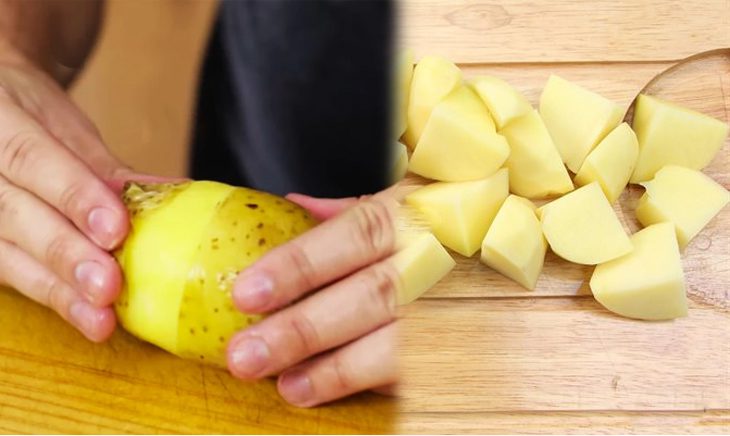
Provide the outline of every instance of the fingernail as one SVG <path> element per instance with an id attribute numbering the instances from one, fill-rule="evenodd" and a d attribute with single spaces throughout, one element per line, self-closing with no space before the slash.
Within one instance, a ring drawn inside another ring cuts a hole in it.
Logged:
<path id="1" fill-rule="evenodd" d="M 87 302 L 83 301 L 77 301 L 72 304 L 69 309 L 69 313 L 72 323 L 79 329 L 88 336 L 93 336 L 95 328 L 97 315 L 97 310 Z"/>
<path id="2" fill-rule="evenodd" d="M 88 217 L 88 224 L 93 234 L 99 243 L 107 245 L 105 248 L 111 248 L 117 243 L 117 230 L 119 222 L 119 218 L 116 213 L 106 208 L 100 207 L 92 210 Z"/>
<path id="3" fill-rule="evenodd" d="M 250 337 L 242 340 L 236 344 L 234 349 L 231 354 L 231 359 L 232 369 L 235 374 L 242 377 L 249 378 L 254 377 L 263 371 L 267 365 L 270 358 L 270 352 L 268 346 L 261 338 L 254 337 Z"/>
<path id="4" fill-rule="evenodd" d="M 98 263 L 94 261 L 85 261 L 78 265 L 75 270 L 75 277 L 78 283 L 83 287 L 84 293 L 91 303 L 94 303 L 99 295 L 103 292 L 105 285 L 105 275 L 103 267 Z"/>
<path id="5" fill-rule="evenodd" d="M 293 372 L 282 375 L 279 385 L 279 391 L 286 401 L 297 406 L 307 406 L 313 397 L 313 391 L 310 378 L 302 372 L 298 372 Z"/>
<path id="6" fill-rule="evenodd" d="M 239 308 L 246 310 L 257 310 L 264 309 L 270 302 L 273 295 L 273 281 L 267 276 L 259 273 L 248 276 L 244 273 L 235 285 L 233 293 L 234 298 Z"/>

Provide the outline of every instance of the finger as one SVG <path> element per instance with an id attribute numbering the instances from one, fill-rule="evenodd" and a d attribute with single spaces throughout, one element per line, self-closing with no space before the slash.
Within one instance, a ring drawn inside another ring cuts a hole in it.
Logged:
<path id="1" fill-rule="evenodd" d="M 282 370 L 316 354 L 346 343 L 392 321 L 396 313 L 396 293 L 399 279 L 397 271 L 387 260 L 358 272 L 294 305 L 283 310 L 265 319 L 256 325 L 238 334 L 230 341 L 228 352 L 229 367 L 235 376 L 246 379 L 255 379 L 278 373 Z"/>
<path id="2" fill-rule="evenodd" d="M 310 291 L 338 279 L 387 256 L 394 250 L 394 217 L 396 205 L 386 197 L 363 201 L 334 218 L 323 223 L 295 239 L 270 251 L 240 275 L 234 285 L 234 301 L 239 309 L 248 312 L 265 312 L 282 306 Z"/>
<path id="3" fill-rule="evenodd" d="M 100 307 L 111 304 L 120 293 L 122 280 L 118 265 L 109 254 L 92 243 L 55 210 L 31 194 L 10 184 L 4 177 L 0 176 L 0 237 L 12 242 L 85 296 L 88 301 Z"/>
<path id="4" fill-rule="evenodd" d="M 334 217 L 348 208 L 357 204 L 359 200 L 353 197 L 338 199 L 318 198 L 296 193 L 291 193 L 285 196 L 289 200 L 308 210 L 315 218 L 322 221 Z"/>
<path id="5" fill-rule="evenodd" d="M 71 152 L 52 137 L 35 121 L 23 114 L 22 110 L 0 97 L 0 172 L 14 184 L 33 193 L 54 207 L 67 217 L 86 235 L 104 249 L 112 249 L 124 238 L 128 229 L 127 212 L 120 199 L 79 160 Z"/>
<path id="6" fill-rule="evenodd" d="M 382 386 L 396 384 L 398 377 L 395 348 L 396 340 L 396 324 L 392 323 L 372 333 L 333 352 L 306 362 L 283 373 L 278 379 L 278 389 L 283 398 L 291 404 L 301 407 L 310 407 L 328 402 L 362 391 Z"/>
<path id="7" fill-rule="evenodd" d="M 106 340 L 113 332 L 116 322 L 115 314 L 110 307 L 96 308 L 86 301 L 68 285 L 42 266 L 29 255 L 9 242 L 0 239 L 0 279 L 7 285 L 17 290 L 28 297 L 52 309 L 74 326 L 91 341 L 98 342 Z"/>

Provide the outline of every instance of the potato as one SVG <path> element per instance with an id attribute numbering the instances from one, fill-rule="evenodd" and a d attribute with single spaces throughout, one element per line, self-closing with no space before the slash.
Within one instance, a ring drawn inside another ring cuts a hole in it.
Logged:
<path id="1" fill-rule="evenodd" d="M 462 86 L 453 92 L 434 108 L 409 163 L 409 170 L 424 177 L 436 180 L 454 182 L 482 179 L 494 174 L 503 164 L 509 154 L 509 146 L 505 138 L 495 132 L 495 127 L 484 104 L 469 88 Z"/>
<path id="2" fill-rule="evenodd" d="M 592 265 L 603 263 L 621 256 L 631 251 L 632 245 L 622 226 L 597 182 L 593 182 L 543 206 L 540 213 L 543 232 L 552 250 L 559 256 L 574 263 Z"/>
<path id="3" fill-rule="evenodd" d="M 582 186 L 595 181 L 599 182 L 602 189 L 610 203 L 614 203 L 620 196 L 627 184 L 635 166 L 638 155 L 638 142 L 635 134 L 627 123 L 622 123 L 606 136 L 587 157 L 583 163 L 574 180 L 577 185 Z"/>
<path id="4" fill-rule="evenodd" d="M 407 150 L 405 145 L 399 142 L 396 142 L 393 147 L 393 153 L 391 165 L 392 171 L 392 183 L 398 182 L 404 178 L 407 172 L 408 166 L 408 155 Z"/>
<path id="5" fill-rule="evenodd" d="M 434 56 L 427 56 L 422 58 L 414 68 L 408 101 L 407 126 L 404 136 L 405 144 L 411 148 L 415 147 L 419 140 L 434 107 L 445 97 L 462 84 L 462 74 L 460 69 L 448 60 Z"/>
<path id="6" fill-rule="evenodd" d="M 449 273 L 455 265 L 454 260 L 430 232 L 414 232 L 401 237 L 401 245 L 397 253 L 391 257 L 392 262 L 400 277 L 400 286 L 397 293 L 397 304 L 402 305 L 414 301 Z"/>
<path id="7" fill-rule="evenodd" d="M 482 243 L 481 252 L 481 261 L 502 274 L 510 278 L 529 290 L 533 290 L 543 266 L 547 245 L 540 223 L 535 214 L 535 206 L 528 200 L 511 194 L 503 203 L 492 223 Z"/>
<path id="8" fill-rule="evenodd" d="M 667 320 L 687 315 L 687 301 L 682 267 L 674 229 L 671 223 L 660 223 L 648 227 L 638 232 L 631 237 L 634 249 L 626 255 L 599 265 L 595 269 L 590 281 L 590 287 L 596 300 L 609 310 L 625 317 L 648 320 Z"/>
<path id="9" fill-rule="evenodd" d="M 507 140 L 511 150 L 505 166 L 510 169 L 510 191 L 526 198 L 542 198 L 568 192 L 573 190 L 573 184 L 556 148 L 540 116 L 537 111 L 531 110 L 526 114 L 512 121 L 500 132 Z"/>
<path id="10" fill-rule="evenodd" d="M 494 217 L 508 194 L 508 169 L 502 169 L 488 178 L 475 181 L 447 183 L 443 182 L 430 184 L 413 192 L 406 196 L 406 203 L 420 211 L 427 221 L 432 232 L 443 245 L 467 257 L 472 256 L 478 249 Z"/>
<path id="11" fill-rule="evenodd" d="M 394 124 L 395 138 L 400 138 L 405 132 L 407 124 L 407 117 L 409 96 L 413 72 L 414 57 L 412 50 L 406 49 L 399 52 L 396 58 L 394 78 L 395 94 L 395 120 Z"/>
<path id="12" fill-rule="evenodd" d="M 470 85 L 480 97 L 487 107 L 498 129 L 501 129 L 514 119 L 524 115 L 532 110 L 532 106 L 523 95 L 505 81 L 496 77 L 490 76 L 481 76 L 471 80 Z"/>
<path id="13" fill-rule="evenodd" d="M 266 251 L 304 232 L 316 224 L 305 210 L 282 198 L 249 189 L 232 187 L 221 183 L 201 181 L 178 184 L 129 184 L 123 198 L 131 214 L 131 231 L 121 249 L 115 254 L 124 274 L 124 288 L 114 307 L 123 327 L 136 336 L 180 356 L 225 366 L 225 349 L 228 339 L 237 331 L 259 320 L 262 316 L 242 314 L 232 306 L 231 289 L 237 273 L 252 263 Z"/>
<path id="14" fill-rule="evenodd" d="M 640 150 L 638 160 L 630 180 L 632 184 L 652 179 L 655 173 L 663 167 L 672 164 L 700 170 L 710 163 L 723 144 L 730 128 L 727 124 L 708 116 L 647 95 L 641 95 L 637 98 L 632 126 L 637 136 Z"/>
<path id="15" fill-rule="evenodd" d="M 552 74 L 549 79 L 540 97 L 539 111 L 561 156 L 563 161 L 573 173 L 578 172 L 584 160 L 590 151 L 602 140 L 604 136 L 619 124 L 624 112 L 619 106 L 607 99 L 580 86 Z"/>
<path id="16" fill-rule="evenodd" d="M 637 219 L 645 226 L 661 222 L 670 222 L 674 224 L 680 249 L 684 249 L 687 245 L 711 220 L 730 200 L 730 193 L 721 185 L 699 171 L 674 165 L 669 165 L 658 171 L 653 180 L 641 184 L 647 189 L 640 200 L 636 210 Z"/>

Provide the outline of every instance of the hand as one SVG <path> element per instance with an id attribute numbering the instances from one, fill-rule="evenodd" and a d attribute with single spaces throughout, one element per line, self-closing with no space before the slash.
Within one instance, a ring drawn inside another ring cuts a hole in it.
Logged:
<path id="1" fill-rule="evenodd" d="M 125 179 L 137 177 L 108 152 L 95 128 L 54 81 L 22 58 L 18 53 L 9 53 L 7 48 L 0 51 L 0 282 L 51 308 L 76 327 L 90 340 L 101 341 L 109 337 L 115 327 L 115 315 L 110 306 L 120 291 L 122 281 L 120 269 L 108 251 L 113 249 L 125 238 L 128 228 L 127 212 L 117 193 Z"/>
<path id="2" fill-rule="evenodd" d="M 368 389 L 387 390 L 397 382 L 395 350 L 396 334 L 396 295 L 399 279 L 397 272 L 387 258 L 394 251 L 396 202 L 388 190 L 368 199 L 327 200 L 292 194 L 288 198 L 306 208 L 325 222 L 296 239 L 270 251 L 240 275 L 234 286 L 233 298 L 237 307 L 244 312 L 255 313 L 278 311 L 261 322 L 237 334 L 231 339 L 228 349 L 228 365 L 231 372 L 239 378 L 250 380 L 278 374 L 278 391 L 289 403 L 302 407 L 310 407 Z"/>

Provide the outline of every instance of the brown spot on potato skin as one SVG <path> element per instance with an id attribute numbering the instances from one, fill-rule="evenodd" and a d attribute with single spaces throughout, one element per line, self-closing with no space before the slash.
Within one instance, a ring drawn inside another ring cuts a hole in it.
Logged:
<path id="1" fill-rule="evenodd" d="M 258 204 L 252 203 L 247 203 L 246 206 L 247 207 L 251 209 L 256 209 L 260 206 Z"/>
<path id="2" fill-rule="evenodd" d="M 260 238 L 258 241 L 258 245 L 261 246 L 265 245 L 266 241 L 265 238 Z"/>

